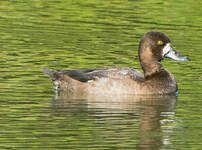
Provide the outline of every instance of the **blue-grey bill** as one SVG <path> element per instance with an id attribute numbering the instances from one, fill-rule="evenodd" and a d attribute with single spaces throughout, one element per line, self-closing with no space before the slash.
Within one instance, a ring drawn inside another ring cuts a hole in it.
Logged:
<path id="1" fill-rule="evenodd" d="M 166 58 L 170 58 L 177 61 L 186 61 L 191 59 L 186 56 L 184 56 L 179 53 L 174 49 L 172 47 L 170 43 L 167 43 L 165 47 L 163 49 L 163 56 Z"/>
<path id="2" fill-rule="evenodd" d="M 169 58 L 177 61 L 185 61 L 190 60 L 190 58 L 186 56 L 184 56 L 179 53 L 173 49 L 171 50 L 166 54 L 164 56 L 165 58 Z"/>

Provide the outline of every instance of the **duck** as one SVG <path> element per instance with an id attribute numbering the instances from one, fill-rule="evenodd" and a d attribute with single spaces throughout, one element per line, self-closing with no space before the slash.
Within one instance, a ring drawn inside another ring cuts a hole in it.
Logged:
<path id="1" fill-rule="evenodd" d="M 87 68 L 71 69 L 58 71 L 52 70 L 45 67 L 41 69 L 45 74 L 48 77 L 53 81 L 55 91 L 65 92 L 69 93 L 78 94 L 128 94 L 142 95 L 165 94 L 173 94 L 177 93 L 178 89 L 177 83 L 173 75 L 166 69 L 162 66 L 161 61 L 165 58 L 169 58 L 178 61 L 185 61 L 190 60 L 190 58 L 182 55 L 175 50 L 172 45 L 171 41 L 167 35 L 161 32 L 157 31 L 150 31 L 145 33 L 139 42 L 138 55 L 139 60 L 143 73 L 133 68 L 125 67 L 113 67 Z"/>

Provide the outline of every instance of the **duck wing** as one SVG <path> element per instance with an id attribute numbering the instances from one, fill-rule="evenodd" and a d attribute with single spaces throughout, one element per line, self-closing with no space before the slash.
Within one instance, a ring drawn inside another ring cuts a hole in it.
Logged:
<path id="1" fill-rule="evenodd" d="M 43 68 L 42 71 L 50 78 L 55 81 L 63 77 L 64 76 L 68 76 L 73 79 L 77 80 L 81 82 L 88 82 L 88 81 L 97 79 L 102 78 L 108 78 L 119 79 L 130 78 L 134 80 L 142 80 L 144 79 L 144 75 L 140 72 L 137 70 L 132 68 L 114 67 L 105 67 L 107 68 L 102 68 L 84 69 L 86 68 L 78 69 L 72 69 L 68 70 L 58 71 L 51 70 L 47 68 Z"/>

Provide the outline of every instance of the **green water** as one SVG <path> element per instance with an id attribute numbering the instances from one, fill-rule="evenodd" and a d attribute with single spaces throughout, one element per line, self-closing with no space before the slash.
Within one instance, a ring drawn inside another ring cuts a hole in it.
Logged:
<path id="1" fill-rule="evenodd" d="M 201 40 L 202 36 L 202 2 L 198 0 L 183 1 L 179 0 L 140 0 L 110 0 L 96 0 L 92 1 L 70 0 L 65 1 L 59 0 L 15 0 L 11 1 L 3 0 L 0 3 L 0 98 L 0 149 L 84 149 L 95 150 L 102 149 L 109 150 L 114 149 L 175 150 L 199 150 L 202 146 L 202 82 L 199 78 L 202 74 L 202 59 L 201 55 L 202 45 Z M 84 68 L 111 66 L 119 66 L 140 68 L 137 56 L 138 43 L 142 35 L 151 30 L 157 30 L 165 33 L 170 37 L 175 48 L 181 53 L 190 57 L 192 61 L 188 62 L 177 62 L 167 59 L 163 61 L 164 67 L 174 74 L 178 83 L 179 91 L 179 97 L 156 98 L 159 100 L 140 98 L 136 102 L 131 98 L 122 99 L 116 98 L 107 102 L 107 98 L 102 101 L 92 99 L 73 100 L 55 96 L 51 81 L 42 74 L 41 67 L 47 66 L 53 69 Z"/>

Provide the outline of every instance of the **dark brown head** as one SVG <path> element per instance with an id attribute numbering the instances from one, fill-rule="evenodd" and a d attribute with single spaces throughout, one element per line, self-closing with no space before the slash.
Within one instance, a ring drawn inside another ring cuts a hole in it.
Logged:
<path id="1" fill-rule="evenodd" d="M 145 74 L 145 75 L 149 75 L 153 73 L 158 72 L 162 67 L 160 63 L 160 61 L 164 58 L 170 58 L 178 61 L 182 61 L 189 60 L 189 58 L 185 56 L 183 56 L 178 53 L 172 48 L 170 39 L 163 33 L 155 31 L 149 31 L 151 32 L 146 33 L 142 38 L 139 45 L 139 59 L 143 70 Z"/>

